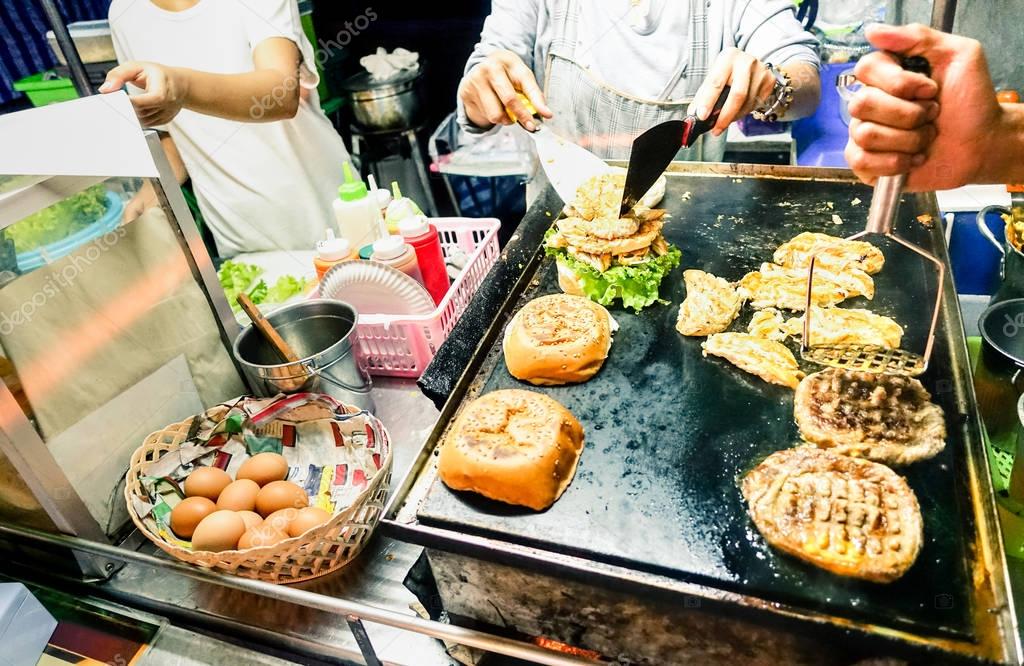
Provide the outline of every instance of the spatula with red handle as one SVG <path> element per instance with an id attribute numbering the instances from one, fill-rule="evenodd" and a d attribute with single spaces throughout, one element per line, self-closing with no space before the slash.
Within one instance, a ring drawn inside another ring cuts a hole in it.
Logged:
<path id="1" fill-rule="evenodd" d="M 672 120 L 661 123 L 645 131 L 633 141 L 619 216 L 625 216 L 657 181 L 676 156 L 680 149 L 691 147 L 698 137 L 714 127 L 731 90 L 729 86 L 725 86 L 707 119 L 701 120 L 695 115 L 689 115 L 680 120 Z"/>

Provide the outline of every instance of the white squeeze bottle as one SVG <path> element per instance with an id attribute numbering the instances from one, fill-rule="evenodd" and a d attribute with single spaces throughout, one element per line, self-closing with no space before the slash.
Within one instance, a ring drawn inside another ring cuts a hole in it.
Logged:
<path id="1" fill-rule="evenodd" d="M 369 174 L 367 179 L 369 186 L 369 196 L 376 199 L 376 202 L 380 210 L 382 222 L 386 219 L 387 208 L 393 199 L 392 194 L 389 190 L 383 188 L 379 188 L 373 174 Z M 382 226 L 383 232 L 380 236 L 381 239 L 389 233 L 386 226 Z"/>
<path id="2" fill-rule="evenodd" d="M 336 221 L 341 237 L 345 239 L 355 248 L 360 248 L 372 243 L 378 237 L 381 226 L 379 209 L 374 198 L 369 197 L 367 186 L 360 180 L 354 179 L 350 165 L 347 161 L 343 166 L 345 182 L 339 187 L 338 198 L 334 200 L 333 205 Z"/>

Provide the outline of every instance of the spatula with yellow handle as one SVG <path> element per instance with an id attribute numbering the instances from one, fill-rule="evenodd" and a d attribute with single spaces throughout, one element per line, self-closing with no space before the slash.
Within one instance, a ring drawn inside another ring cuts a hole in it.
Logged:
<path id="1" fill-rule="evenodd" d="M 559 136 L 546 126 L 543 119 L 526 96 L 520 93 L 519 98 L 533 117 L 537 130 L 529 133 L 535 143 L 540 163 L 556 192 L 565 203 L 571 203 L 575 198 L 577 188 L 590 178 L 611 171 L 610 167 L 600 158 L 575 143 Z M 506 106 L 506 113 L 515 122 L 519 122 L 516 117 Z"/>

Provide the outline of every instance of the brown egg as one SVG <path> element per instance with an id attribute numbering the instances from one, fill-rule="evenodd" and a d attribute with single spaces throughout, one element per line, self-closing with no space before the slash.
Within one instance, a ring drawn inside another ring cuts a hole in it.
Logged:
<path id="1" fill-rule="evenodd" d="M 235 549 L 241 537 L 246 530 L 244 521 L 237 512 L 226 510 L 218 510 L 203 519 L 196 528 L 192 538 L 192 550 L 197 551 L 208 551 L 217 552 Z"/>
<path id="2" fill-rule="evenodd" d="M 268 525 L 263 524 L 252 528 L 246 531 L 239 540 L 238 549 L 242 550 L 250 548 L 270 546 L 275 545 L 288 538 L 289 538 L 287 533 L 274 529 Z"/>
<path id="3" fill-rule="evenodd" d="M 298 515 L 298 509 L 290 508 L 285 508 L 274 512 L 268 515 L 264 520 L 263 524 L 270 526 L 272 529 L 286 533 L 292 521 Z"/>
<path id="4" fill-rule="evenodd" d="M 256 482 L 249 479 L 241 479 L 232 482 L 224 488 L 217 500 L 217 508 L 235 511 L 254 511 L 256 497 L 259 492 L 260 488 Z"/>
<path id="5" fill-rule="evenodd" d="M 212 467 L 199 467 L 190 473 L 184 484 L 185 495 L 189 497 L 205 497 L 215 502 L 221 493 L 232 481 L 229 475 L 223 470 Z"/>
<path id="6" fill-rule="evenodd" d="M 191 539 L 198 524 L 205 518 L 216 510 L 215 504 L 206 497 L 187 497 L 173 508 L 170 515 L 170 523 L 172 531 L 179 537 L 187 540 Z"/>
<path id="7" fill-rule="evenodd" d="M 289 536 L 296 537 L 317 526 L 321 525 L 326 522 L 331 518 L 331 514 L 324 510 L 318 507 L 307 507 L 299 509 L 296 515 L 289 524 L 288 531 Z"/>
<path id="8" fill-rule="evenodd" d="M 256 499 L 256 512 L 263 516 L 268 516 L 275 511 L 286 508 L 300 508 L 308 506 L 309 500 L 305 490 L 296 484 L 288 481 L 278 480 L 269 483 L 261 488 Z"/>
<path id="9" fill-rule="evenodd" d="M 264 452 L 251 457 L 242 464 L 236 474 L 236 479 L 251 479 L 261 486 L 266 485 L 274 481 L 284 480 L 288 472 L 288 465 L 286 459 L 280 454 L 268 452 Z"/>
<path id="10" fill-rule="evenodd" d="M 263 518 L 253 511 L 238 511 L 238 513 L 242 518 L 247 530 L 257 526 L 263 523 Z"/>

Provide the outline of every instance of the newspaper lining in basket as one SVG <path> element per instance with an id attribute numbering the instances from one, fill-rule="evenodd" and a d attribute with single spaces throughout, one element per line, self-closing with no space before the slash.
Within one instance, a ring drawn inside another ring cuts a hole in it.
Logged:
<path id="1" fill-rule="evenodd" d="M 356 556 L 376 526 L 388 491 L 392 460 L 390 439 L 382 423 L 373 414 L 340 404 L 327 396 L 316 394 L 298 394 L 267 399 L 245 398 L 220 405 L 194 418 L 150 435 L 132 457 L 125 492 L 130 516 L 147 537 L 171 555 L 190 562 L 276 582 L 296 582 L 338 569 Z M 288 479 L 305 488 L 312 504 L 332 513 L 331 521 L 273 546 L 218 552 L 192 551 L 190 543 L 175 536 L 169 526 L 170 511 L 183 497 L 181 486 L 186 476 L 198 466 L 212 465 L 226 470 L 232 477 L 248 456 L 267 451 L 282 453 L 289 465 Z"/>

